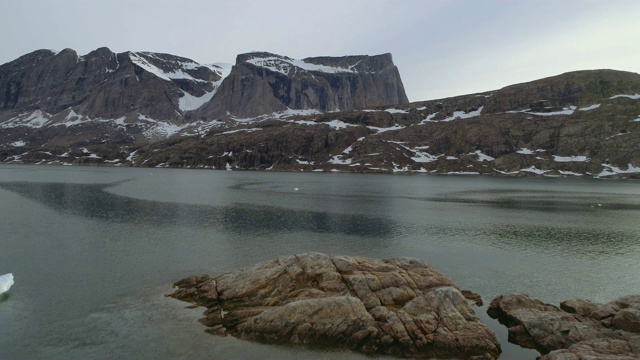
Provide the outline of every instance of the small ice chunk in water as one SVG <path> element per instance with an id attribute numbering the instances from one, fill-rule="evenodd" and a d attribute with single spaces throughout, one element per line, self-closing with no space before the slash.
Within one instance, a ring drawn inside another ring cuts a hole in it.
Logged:
<path id="1" fill-rule="evenodd" d="M 8 291 L 14 283 L 14 278 L 11 272 L 7 274 L 3 275 L 0 276 L 0 294 L 2 294 Z"/>

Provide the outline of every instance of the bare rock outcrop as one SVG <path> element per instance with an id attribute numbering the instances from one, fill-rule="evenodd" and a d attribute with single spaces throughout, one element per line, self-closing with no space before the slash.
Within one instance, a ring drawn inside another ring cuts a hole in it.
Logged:
<path id="1" fill-rule="evenodd" d="M 209 327 L 208 332 L 219 335 L 230 335 L 244 339 L 272 343 L 284 343 L 341 347 L 363 352 L 422 358 L 496 359 L 501 351 L 496 335 L 478 319 L 462 293 L 451 280 L 421 260 L 404 258 L 383 260 L 346 256 L 331 257 L 317 252 L 283 257 L 213 278 L 206 275 L 190 277 L 175 283 L 177 290 L 169 296 L 206 307 L 205 317 L 200 321 Z"/>
<path id="2" fill-rule="evenodd" d="M 627 296 L 606 304 L 599 304 L 584 300 L 571 300 L 561 303 L 560 308 L 522 294 L 499 296 L 491 302 L 487 313 L 492 317 L 496 318 L 509 329 L 509 341 L 527 348 L 534 348 L 543 354 L 542 360 L 563 360 L 608 359 L 613 360 L 640 359 L 640 296 Z"/>

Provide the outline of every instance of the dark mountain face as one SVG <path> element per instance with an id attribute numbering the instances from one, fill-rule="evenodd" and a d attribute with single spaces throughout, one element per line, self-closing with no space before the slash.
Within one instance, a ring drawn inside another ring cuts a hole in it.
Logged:
<path id="1" fill-rule="evenodd" d="M 217 117 L 224 116 L 226 112 L 240 118 L 249 118 L 290 109 L 313 109 L 323 112 L 358 109 L 375 106 L 403 104 L 408 102 L 397 67 L 393 63 L 391 54 L 371 56 L 320 57 L 297 60 L 269 53 L 250 53 L 238 55 L 236 63 L 230 76 L 226 78 L 214 100 L 204 106 L 198 113 L 206 117 Z"/>
<path id="2" fill-rule="evenodd" d="M 408 102 L 398 73 L 389 55 L 296 60 L 281 56 L 269 54 L 293 71 L 275 72 L 256 54 L 239 55 L 237 66 L 201 65 L 189 59 L 172 55 L 147 52 L 129 52 L 116 54 L 105 48 L 101 48 L 81 57 L 69 48 L 57 53 L 47 50 L 39 50 L 0 66 L 0 125 L 4 130 L 0 142 L 9 143 L 21 141 L 34 146 L 53 144 L 64 146 L 75 145 L 120 144 L 139 145 L 166 138 L 177 133 L 196 135 L 216 126 L 226 126 L 237 117 L 255 117 L 280 111 L 302 110 L 331 111 L 338 109 L 348 110 L 360 107 Z"/>
<path id="3" fill-rule="evenodd" d="M 191 60 L 171 55 L 142 52 L 115 54 L 104 47 L 80 58 L 71 49 L 56 53 L 46 50 L 35 51 L 0 67 L 0 163 L 78 164 L 298 171 L 409 172 L 554 176 L 639 177 L 640 169 L 640 74 L 609 70 L 579 71 L 510 86 L 499 90 L 444 99 L 409 103 L 390 55 L 306 58 L 299 60 L 268 53 L 239 54 L 235 66 L 200 65 Z"/>

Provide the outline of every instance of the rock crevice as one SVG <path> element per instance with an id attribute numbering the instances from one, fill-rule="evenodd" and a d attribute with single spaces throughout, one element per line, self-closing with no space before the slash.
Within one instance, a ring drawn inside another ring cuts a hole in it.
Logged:
<path id="1" fill-rule="evenodd" d="M 452 281 L 423 261 L 407 258 L 383 260 L 346 256 L 331 257 L 317 252 L 283 257 L 213 278 L 205 275 L 191 277 L 174 283 L 178 290 L 169 296 L 207 307 L 202 323 L 209 327 L 208 332 L 263 342 L 345 347 L 357 351 L 423 358 L 496 359 L 501 351 L 496 335 L 478 319 L 463 295 Z"/>

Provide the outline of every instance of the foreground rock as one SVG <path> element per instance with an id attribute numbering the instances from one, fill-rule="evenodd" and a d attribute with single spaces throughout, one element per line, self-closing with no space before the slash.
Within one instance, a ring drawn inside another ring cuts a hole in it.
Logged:
<path id="1" fill-rule="evenodd" d="M 491 317 L 496 318 L 509 328 L 509 341 L 528 348 L 535 348 L 543 354 L 542 360 L 616 359 L 618 360 L 640 359 L 640 296 L 627 296 L 606 304 L 600 304 L 582 300 L 571 300 L 563 302 L 559 308 L 521 294 L 499 296 L 491 302 L 488 312 Z"/>
<path id="2" fill-rule="evenodd" d="M 220 335 L 230 335 L 240 338 L 265 342 L 345 347 L 357 351 L 421 358 L 496 359 L 501 351 L 496 335 L 486 326 L 480 322 L 460 291 L 452 281 L 429 265 L 417 259 L 396 259 L 382 260 L 345 256 L 330 257 L 318 252 L 283 257 L 213 278 L 206 275 L 190 277 L 174 283 L 178 289 L 170 296 L 207 307 L 202 323 L 209 327 L 208 332 Z"/>

